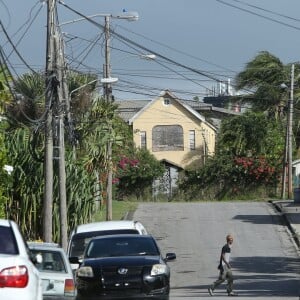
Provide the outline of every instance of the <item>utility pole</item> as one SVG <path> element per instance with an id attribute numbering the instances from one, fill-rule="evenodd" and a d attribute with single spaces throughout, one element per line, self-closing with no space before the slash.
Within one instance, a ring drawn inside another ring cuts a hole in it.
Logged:
<path id="1" fill-rule="evenodd" d="M 59 84 L 58 89 L 58 97 L 57 110 L 58 120 L 57 124 L 58 128 L 58 156 L 59 172 L 58 176 L 59 180 L 59 197 L 60 219 L 60 240 L 62 248 L 66 251 L 67 249 L 67 207 L 66 184 L 65 157 L 64 124 L 66 109 L 69 110 L 69 94 L 66 75 L 66 69 L 64 57 L 63 42 L 60 34 L 56 34 L 56 40 L 55 38 L 57 47 L 56 49 L 58 54 L 57 61 L 57 75 Z M 69 113 L 67 111 L 67 116 Z"/>
<path id="2" fill-rule="evenodd" d="M 288 199 L 292 199 L 293 197 L 293 193 L 292 189 L 293 185 L 292 180 L 292 153 L 293 147 L 292 143 L 293 131 L 293 113 L 294 83 L 294 64 L 292 64 L 291 69 L 291 82 L 290 95 L 288 109 L 288 160 Z"/>
<path id="3" fill-rule="evenodd" d="M 58 161 L 59 191 L 60 223 L 60 237 L 61 245 L 66 251 L 67 245 L 67 212 L 66 189 L 65 156 L 64 133 L 64 120 L 65 106 L 69 111 L 69 96 L 66 78 L 64 55 L 61 36 L 56 27 L 56 0 L 48 0 L 47 29 L 47 50 L 46 73 L 46 112 L 47 110 L 45 129 L 45 183 L 43 209 L 43 240 L 46 242 L 52 242 L 53 228 L 53 185 L 54 179 L 53 164 L 54 154 L 53 156 L 54 143 L 56 150 L 55 157 Z"/>
<path id="4" fill-rule="evenodd" d="M 106 215 L 106 220 L 112 220 L 112 144 L 111 137 L 112 127 L 111 129 L 112 124 L 112 120 L 108 120 L 108 132 L 109 140 L 107 144 L 107 160 L 108 164 L 107 183 L 107 188 L 106 192 L 107 192 Z M 105 16 L 105 59 L 104 74 L 104 78 L 111 78 L 110 53 L 110 16 Z M 112 99 L 112 88 L 110 83 L 106 82 L 104 85 L 104 90 L 105 98 L 107 102 L 111 103 Z"/>
<path id="5" fill-rule="evenodd" d="M 46 88 L 46 96 L 45 107 L 46 111 L 45 134 L 45 146 L 44 169 L 45 182 L 43 204 L 43 240 L 46 242 L 52 242 L 52 223 L 53 201 L 53 135 L 52 124 L 53 114 L 52 109 L 55 95 L 54 95 L 52 86 L 54 80 L 53 76 L 54 72 L 54 44 L 55 20 L 56 0 L 47 0 L 47 43 L 46 66 L 46 78 L 45 82 Z"/>

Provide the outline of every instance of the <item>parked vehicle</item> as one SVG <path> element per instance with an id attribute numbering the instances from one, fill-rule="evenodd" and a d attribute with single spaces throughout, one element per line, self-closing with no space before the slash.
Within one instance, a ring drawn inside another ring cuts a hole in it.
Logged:
<path id="1" fill-rule="evenodd" d="M 69 261 L 65 252 L 58 244 L 51 243 L 35 242 L 28 242 L 28 246 L 32 253 L 36 255 L 41 254 L 42 258 L 42 262 L 37 264 L 37 267 L 40 272 L 40 276 L 42 280 L 43 286 L 43 294 L 44 300 L 71 300 L 75 298 L 76 293 L 73 274 Z"/>
<path id="2" fill-rule="evenodd" d="M 72 231 L 69 241 L 68 246 L 67 253 L 69 258 L 78 258 L 82 257 L 86 246 L 93 237 L 106 235 L 119 234 L 135 234 L 146 235 L 147 232 L 143 224 L 138 221 L 130 220 L 118 220 L 116 221 L 106 221 L 90 223 L 79 225 Z M 72 262 L 71 266 L 73 270 L 78 269 L 78 264 L 73 264 Z"/>
<path id="3" fill-rule="evenodd" d="M 34 264 L 39 258 L 32 256 L 32 255 L 16 223 L 10 220 L 0 219 L 0 299 L 7 300 L 42 300 L 42 283 L 37 269 Z"/>
<path id="4" fill-rule="evenodd" d="M 151 235 L 138 235 L 134 234 L 128 235 L 119 235 L 101 236 L 92 239 L 86 248 L 81 265 L 76 272 L 76 281 L 78 293 L 77 300 L 100 299 L 128 299 L 135 298 L 144 299 L 148 298 L 155 299 L 169 299 L 170 285 L 170 269 L 167 262 L 176 258 L 175 253 L 167 253 L 164 259 L 155 240 Z"/>

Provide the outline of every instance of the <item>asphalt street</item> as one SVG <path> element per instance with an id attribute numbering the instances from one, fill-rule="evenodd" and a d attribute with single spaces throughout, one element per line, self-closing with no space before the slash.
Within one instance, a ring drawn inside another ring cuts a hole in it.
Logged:
<path id="1" fill-rule="evenodd" d="M 232 264 L 235 277 L 234 290 L 244 299 L 292 299 L 300 299 L 300 274 L 299 251 L 281 213 L 271 204 L 267 202 L 200 202 L 198 203 L 141 203 L 135 212 L 133 218 L 142 222 L 151 234 L 155 236 L 163 253 L 176 252 L 177 260 L 169 263 L 171 270 L 171 295 L 170 300 L 197 299 L 211 299 L 207 291 L 208 286 L 217 278 L 218 273 L 217 266 L 221 248 L 225 243 L 225 237 L 229 232 L 235 237 L 232 253 Z M 225 289 L 225 283 L 215 291 L 214 298 L 223 299 L 228 299 Z"/>

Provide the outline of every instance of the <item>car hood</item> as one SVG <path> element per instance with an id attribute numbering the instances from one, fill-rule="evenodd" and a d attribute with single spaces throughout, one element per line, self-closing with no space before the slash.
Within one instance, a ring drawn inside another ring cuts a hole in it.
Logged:
<path id="1" fill-rule="evenodd" d="M 120 256 L 116 257 L 94 258 L 88 259 L 84 259 L 82 266 L 102 267 L 107 266 L 112 266 L 117 264 L 128 265 L 126 266 L 135 265 L 144 265 L 142 266 L 152 265 L 160 263 L 164 263 L 160 256 L 125 256 L 119 257 Z"/>

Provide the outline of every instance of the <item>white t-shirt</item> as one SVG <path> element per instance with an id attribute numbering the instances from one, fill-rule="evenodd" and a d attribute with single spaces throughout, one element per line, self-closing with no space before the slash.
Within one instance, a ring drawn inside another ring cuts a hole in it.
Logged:
<path id="1" fill-rule="evenodd" d="M 228 244 L 227 244 L 223 246 L 222 251 L 222 255 L 224 255 L 224 258 L 228 264 L 230 261 L 230 259 L 231 249 Z M 224 269 L 227 269 L 227 267 L 226 263 L 222 260 L 222 265 Z"/>

